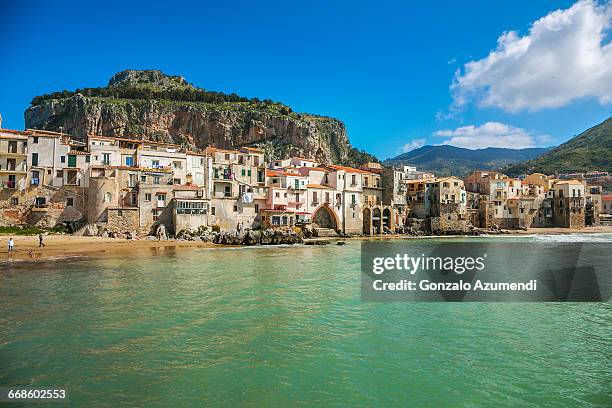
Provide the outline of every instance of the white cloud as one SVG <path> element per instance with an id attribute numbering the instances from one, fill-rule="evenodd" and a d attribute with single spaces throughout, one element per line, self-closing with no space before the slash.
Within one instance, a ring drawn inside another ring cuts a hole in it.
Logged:
<path id="1" fill-rule="evenodd" d="M 521 128 L 514 127 L 503 123 L 495 122 L 488 122 L 480 126 L 476 126 L 472 125 L 459 127 L 453 130 L 449 129 L 441 130 L 434 133 L 436 136 L 450 138 L 441 144 L 472 149 L 477 149 L 489 147 L 518 148 L 523 148 L 534 147 L 545 144 L 551 140 L 550 136 L 546 135 L 535 135 Z"/>
<path id="2" fill-rule="evenodd" d="M 417 139 L 413 140 L 410 142 L 405 144 L 402 148 L 402 152 L 405 153 L 419 148 L 424 146 L 426 142 L 426 139 L 422 138 L 423 139 Z"/>
<path id="3" fill-rule="evenodd" d="M 497 46 L 486 58 L 466 63 L 463 72 L 458 70 L 450 88 L 454 101 L 451 111 L 460 108 L 473 100 L 482 107 L 497 107 L 509 112 L 561 107 L 581 98 L 594 97 L 602 104 L 612 103 L 612 44 L 607 36 L 612 28 L 612 2 L 601 5 L 589 0 L 576 2 L 570 9 L 554 11 L 533 23 L 527 35 L 521 37 L 516 31 L 506 32 L 498 38 Z"/>

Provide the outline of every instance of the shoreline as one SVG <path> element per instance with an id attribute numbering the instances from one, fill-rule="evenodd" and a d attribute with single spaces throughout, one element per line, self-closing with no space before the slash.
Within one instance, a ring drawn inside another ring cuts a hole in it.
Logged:
<path id="1" fill-rule="evenodd" d="M 63 259 L 61 258 L 95 257 L 110 254 L 115 255 L 127 252 L 159 251 L 191 248 L 212 249 L 233 247 L 230 245 L 223 245 L 210 242 L 178 240 L 173 239 L 162 241 L 142 239 L 134 240 L 66 235 L 44 235 L 45 248 L 38 248 L 38 236 L 21 236 L 6 234 L 0 234 L 2 249 L 0 253 L 0 264 L 6 264 L 12 261 L 21 261 L 36 262 Z M 439 236 L 425 235 L 421 236 L 399 235 L 385 235 L 346 237 L 330 237 L 312 238 L 304 241 L 335 241 L 379 239 L 387 240 L 408 239 L 479 238 L 513 236 L 554 235 L 579 235 L 603 233 L 612 233 L 612 226 L 599 226 L 597 227 L 588 227 L 580 230 L 564 228 L 531 228 L 527 230 L 506 230 L 502 233 L 497 234 L 485 234 L 477 236 L 459 235 L 443 235 Z M 15 242 L 15 252 L 13 257 L 9 259 L 7 253 L 6 242 L 11 235 Z M 30 258 L 29 252 L 34 251 L 35 258 Z"/>

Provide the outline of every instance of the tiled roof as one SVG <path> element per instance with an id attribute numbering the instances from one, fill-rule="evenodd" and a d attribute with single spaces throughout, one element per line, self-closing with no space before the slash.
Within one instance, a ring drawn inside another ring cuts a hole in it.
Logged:
<path id="1" fill-rule="evenodd" d="M 343 170 L 347 172 L 357 173 L 364 174 L 374 174 L 372 172 L 360 169 L 345 166 L 329 164 L 324 164 L 326 165 L 322 165 L 322 167 L 327 167 L 336 170 Z"/>
<path id="2" fill-rule="evenodd" d="M 234 154 L 239 153 L 235 150 L 230 150 L 217 148 L 212 146 L 209 146 L 204 149 L 205 152 L 216 153 L 214 152 L 229 153 Z"/>

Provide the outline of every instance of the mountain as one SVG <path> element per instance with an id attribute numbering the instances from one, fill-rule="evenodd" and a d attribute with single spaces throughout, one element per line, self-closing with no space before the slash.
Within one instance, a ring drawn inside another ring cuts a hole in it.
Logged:
<path id="1" fill-rule="evenodd" d="M 527 173 L 538 172 L 546 174 L 598 171 L 605 171 L 612 172 L 612 117 L 611 117 L 537 158 L 508 166 L 504 171 L 508 174 L 514 176 Z"/>
<path id="2" fill-rule="evenodd" d="M 210 145 L 220 148 L 231 149 L 246 146 L 257 146 L 264 149 L 268 159 L 284 158 L 291 155 L 317 159 L 326 162 L 348 165 L 357 165 L 367 161 L 377 161 L 375 157 L 351 147 L 343 122 L 336 119 L 317 115 L 294 112 L 290 107 L 267 99 L 247 98 L 237 95 L 210 91 L 194 86 L 181 77 L 167 75 L 157 70 L 125 70 L 114 75 L 106 87 L 78 89 L 74 91 L 62 91 L 34 97 L 30 106 L 25 112 L 26 128 L 62 131 L 82 140 L 89 134 L 140 138 L 178 144 L 193 150 L 200 150 Z"/>
<path id="3" fill-rule="evenodd" d="M 518 149 L 496 148 L 489 147 L 484 149 L 478 149 L 474 150 L 447 145 L 425 146 L 383 161 L 384 165 L 395 166 L 410 165 L 417 166 L 418 170 L 433 172 L 437 175 L 449 175 L 464 176 L 475 170 L 487 170 L 498 169 L 508 164 L 536 157 L 549 150 L 546 148 L 532 148 Z"/>

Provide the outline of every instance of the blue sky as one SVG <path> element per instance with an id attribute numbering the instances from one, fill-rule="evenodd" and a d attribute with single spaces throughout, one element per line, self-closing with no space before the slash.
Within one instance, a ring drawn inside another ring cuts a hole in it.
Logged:
<path id="1" fill-rule="evenodd" d="M 424 144 L 447 143 L 467 147 L 498 145 L 540 146 L 558 144 L 611 116 L 612 109 L 612 50 L 608 48 L 611 8 L 601 4 L 565 1 L 515 0 L 509 1 L 436 2 L 332 2 L 328 1 L 294 2 L 214 2 L 172 3 L 109 1 L 96 5 L 83 2 L 3 2 L 0 9 L 3 25 L 0 35 L 0 110 L 5 128 L 23 128 L 23 113 L 34 95 L 65 89 L 104 86 L 114 73 L 124 69 L 160 69 L 166 73 L 181 75 L 194 84 L 207 89 L 281 101 L 300 111 L 337 117 L 346 123 L 351 143 L 384 158 Z M 576 62 L 573 56 L 596 48 L 594 52 Z M 517 32 L 501 38 L 504 47 L 498 48 L 498 38 L 508 31 Z M 474 61 L 468 76 L 464 64 Z"/>

